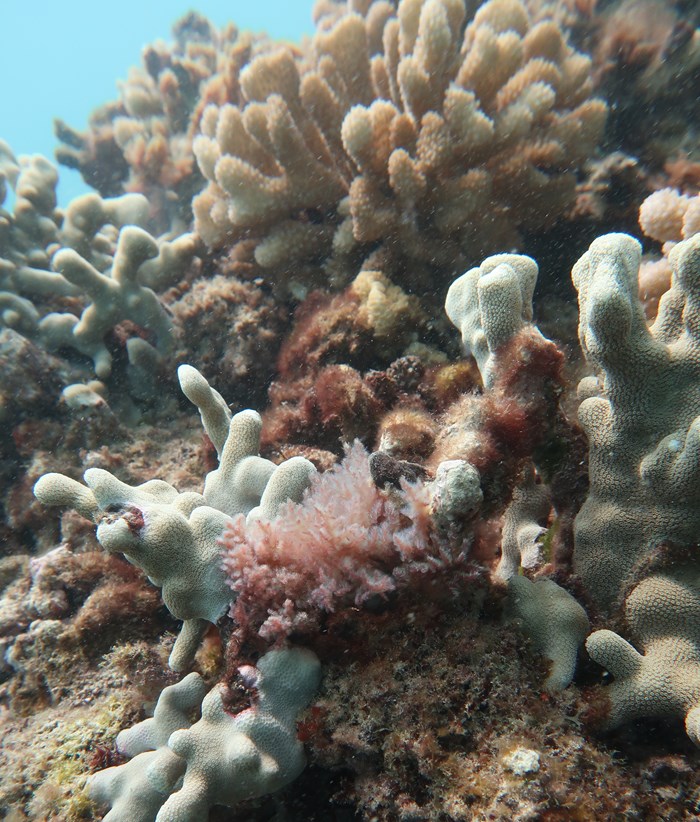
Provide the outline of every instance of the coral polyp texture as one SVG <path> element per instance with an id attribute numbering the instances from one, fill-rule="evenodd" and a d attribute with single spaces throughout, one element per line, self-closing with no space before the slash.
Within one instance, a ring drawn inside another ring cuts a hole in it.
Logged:
<path id="1" fill-rule="evenodd" d="M 209 185 L 194 201 L 197 231 L 212 246 L 245 241 L 262 273 L 274 280 L 299 280 L 305 270 L 323 268 L 332 281 L 363 259 L 377 260 L 384 272 L 418 290 L 437 279 L 443 282 L 485 250 L 518 244 L 518 231 L 550 225 L 573 201 L 576 168 L 596 145 L 605 123 L 606 103 L 593 97 L 589 59 L 568 45 L 565 34 L 554 20 L 534 22 L 520 0 L 491 0 L 474 12 L 469 3 L 432 0 L 425 2 L 346 4 L 321 18 L 305 61 L 284 49 L 254 58 L 241 74 L 242 103 L 205 109 L 193 150 Z M 488 220 L 474 220 L 488 202 Z"/>
<path id="2" fill-rule="evenodd" d="M 261 424 L 259 415 L 253 411 L 243 411 L 232 417 L 223 399 L 193 367 L 180 366 L 180 382 L 185 394 L 200 410 L 204 426 L 219 454 L 219 467 L 208 473 L 202 495 L 192 492 L 180 493 L 167 482 L 155 479 L 135 488 L 127 485 L 103 469 L 89 469 L 84 476 L 85 485 L 61 474 L 46 474 L 37 483 L 33 492 L 45 504 L 74 509 L 97 523 L 97 539 L 108 552 L 121 553 L 143 570 L 151 581 L 162 589 L 163 599 L 171 614 L 185 623 L 170 656 L 170 666 L 180 671 L 190 665 L 200 641 L 209 624 L 217 622 L 231 600 L 220 565 L 218 543 L 230 516 L 240 513 L 253 517 L 273 518 L 282 501 L 300 498 L 315 468 L 308 460 L 298 456 L 278 466 L 257 455 Z"/>
<path id="3" fill-rule="evenodd" d="M 112 101 L 94 111 L 83 133 L 57 120 L 58 162 L 78 169 L 92 190 L 62 204 L 57 168 L 45 157 L 17 155 L 0 139 L 0 812 L 10 822 L 368 819 L 376 822 L 521 820 L 696 819 L 700 811 L 700 155 L 696 111 L 700 74 L 698 13 L 684 0 L 317 0 L 312 34 L 296 44 L 213 24 L 193 10 L 173 26 L 173 42 L 149 44 Z"/>
<path id="4" fill-rule="evenodd" d="M 596 603 L 608 613 L 625 598 L 625 615 L 631 631 L 645 652 L 643 656 L 619 636 L 607 630 L 595 632 L 586 642 L 590 655 L 614 673 L 610 722 L 614 725 L 634 716 L 682 714 L 690 737 L 698 741 L 696 680 L 700 674 L 694 629 L 697 594 L 697 570 L 692 561 L 698 533 L 697 503 L 700 474 L 698 446 L 700 357 L 697 329 L 700 287 L 700 233 L 675 245 L 668 256 L 673 273 L 670 289 L 662 296 L 655 324 L 648 328 L 635 290 L 640 259 L 640 245 L 627 235 L 609 235 L 596 240 L 571 273 L 579 293 L 581 344 L 585 354 L 601 376 L 586 378 L 578 387 L 584 397 L 578 415 L 589 437 L 591 491 L 576 519 L 575 567 Z M 680 556 L 689 551 L 688 562 L 679 568 Z"/>
<path id="5" fill-rule="evenodd" d="M 597 239 L 573 269 L 572 276 L 579 293 L 580 316 L 579 331 L 583 353 L 599 374 L 585 378 L 579 386 L 579 418 L 589 438 L 590 492 L 576 520 L 575 567 L 595 601 L 609 611 L 653 555 L 674 547 L 695 545 L 699 522 L 692 501 L 697 497 L 700 465 L 697 454 L 699 398 L 700 353 L 696 325 L 700 279 L 700 234 L 675 246 L 669 255 L 674 278 L 670 289 L 661 299 L 657 317 L 650 329 L 647 325 L 636 291 L 641 252 L 639 243 L 627 235 L 610 235 Z"/>
<path id="6" fill-rule="evenodd" d="M 320 664 L 309 650 L 294 649 L 270 652 L 261 658 L 256 668 L 241 669 L 241 675 L 247 686 L 256 692 L 255 704 L 233 716 L 225 710 L 220 689 L 214 688 L 205 695 L 206 687 L 198 673 L 191 673 L 179 683 L 163 690 L 152 717 L 118 735 L 117 745 L 121 753 L 132 758 L 128 763 L 99 772 L 89 782 L 90 795 L 99 803 L 112 805 L 104 820 L 134 819 L 138 822 L 196 822 L 207 817 L 209 808 L 215 805 L 234 806 L 242 801 L 273 792 L 297 777 L 305 765 L 303 747 L 296 737 L 296 718 L 314 696 L 320 680 Z M 192 708 L 201 707 L 201 718 L 192 725 L 188 717 Z"/>

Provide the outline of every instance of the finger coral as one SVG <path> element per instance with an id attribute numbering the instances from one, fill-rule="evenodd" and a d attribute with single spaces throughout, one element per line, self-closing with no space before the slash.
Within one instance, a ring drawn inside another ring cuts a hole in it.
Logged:
<path id="1" fill-rule="evenodd" d="M 640 652 L 618 634 L 606 629 L 596 631 L 586 640 L 586 648 L 591 657 L 613 675 L 615 682 L 605 691 L 610 703 L 605 725 L 610 728 L 640 717 L 682 716 L 684 720 L 686 731 L 696 745 L 700 745 L 700 680 L 698 616 L 700 612 L 700 588 L 697 568 L 681 567 L 650 576 L 638 585 L 627 599 L 625 605 L 626 622 L 632 637 L 644 653 Z"/>
<path id="2" fill-rule="evenodd" d="M 288 288 L 322 266 L 333 280 L 371 254 L 385 273 L 415 289 L 455 274 L 461 265 L 490 249 L 518 243 L 518 230 L 546 226 L 573 200 L 574 170 L 595 147 L 605 121 L 606 105 L 591 96 L 590 60 L 567 44 L 565 34 L 552 19 L 534 23 L 520 0 L 490 0 L 473 13 L 467 3 L 438 0 L 417 3 L 406 0 L 395 8 L 387 3 L 335 5 L 330 13 L 320 12 L 310 54 L 302 61 L 283 48 L 253 59 L 241 74 L 242 103 L 206 108 L 193 150 L 209 186 L 194 201 L 196 229 L 211 246 L 253 241 L 253 259 L 266 276 Z M 489 201 L 489 221 L 474 220 Z"/>
<path id="3" fill-rule="evenodd" d="M 185 234 L 172 241 L 158 241 L 138 225 L 146 221 L 147 203 L 143 196 L 134 194 L 106 200 L 93 193 L 74 199 L 63 215 L 56 207 L 55 187 L 58 179 L 54 167 L 42 157 L 22 158 L 17 162 L 7 146 L 2 143 L 3 174 L 17 192 L 13 214 L 4 212 L 2 233 L 0 237 L 0 324 L 13 329 L 50 351 L 71 349 L 92 360 L 95 372 L 100 379 L 111 375 L 112 357 L 105 338 L 120 324 L 129 326 L 125 348 L 132 367 L 133 381 L 147 384 L 134 389 L 135 395 L 144 392 L 160 356 L 170 351 L 173 340 L 173 322 L 163 303 L 150 286 L 161 288 L 170 284 L 190 266 L 198 247 L 193 235 Z M 80 310 L 80 317 L 66 310 L 54 310 L 65 307 Z"/>
<path id="4" fill-rule="evenodd" d="M 575 566 L 594 599 L 605 609 L 611 608 L 627 585 L 634 581 L 636 568 L 663 545 L 694 545 L 699 523 L 685 501 L 697 495 L 698 463 L 696 451 L 698 404 L 698 342 L 695 328 L 700 270 L 700 234 L 676 245 L 669 256 L 674 275 L 671 289 L 662 297 L 656 322 L 648 329 L 637 295 L 637 276 L 641 254 L 640 245 L 628 235 L 610 235 L 597 239 L 573 269 L 572 276 L 579 293 L 581 347 L 600 377 L 585 378 L 578 388 L 583 399 L 578 414 L 589 440 L 591 491 L 576 520 Z"/>
<path id="5" fill-rule="evenodd" d="M 700 286 L 700 233 L 675 245 L 668 258 L 673 272 L 671 288 L 662 296 L 655 324 L 648 328 L 636 293 L 641 246 L 630 236 L 613 234 L 597 239 L 573 269 L 572 276 L 579 293 L 581 346 L 599 375 L 584 379 L 578 389 L 583 398 L 578 414 L 590 441 L 590 493 L 576 519 L 574 565 L 594 601 L 608 614 L 624 600 L 629 628 L 644 650 L 644 656 L 612 630 L 596 631 L 587 642 L 590 655 L 616 677 L 609 694 L 611 705 L 608 721 L 611 727 L 638 716 L 684 715 L 689 736 L 698 741 L 698 662 L 694 624 L 697 620 L 697 570 L 692 562 L 683 564 L 674 552 L 692 551 L 697 544 L 700 465 L 698 452 L 699 372 L 697 321 Z"/>
<path id="6" fill-rule="evenodd" d="M 183 392 L 199 408 L 204 426 L 219 454 L 219 467 L 207 475 L 203 495 L 192 492 L 179 493 L 172 485 L 159 479 L 132 488 L 104 469 L 90 469 L 84 474 L 85 485 L 59 473 L 45 474 L 35 485 L 35 496 L 45 504 L 74 509 L 97 524 L 97 539 L 107 552 L 124 554 L 147 574 L 149 579 L 162 590 L 163 599 L 170 612 L 185 621 L 170 658 L 171 668 L 181 670 L 189 666 L 209 623 L 215 623 L 223 614 L 231 598 L 218 562 L 219 548 L 217 541 L 232 514 L 243 513 L 254 518 L 273 518 L 282 502 L 289 499 L 299 500 L 315 468 L 300 456 L 277 466 L 257 455 L 261 422 L 255 411 L 244 411 L 232 417 L 223 399 L 193 367 L 181 366 L 180 377 Z"/>
<path id="7" fill-rule="evenodd" d="M 515 615 L 522 621 L 537 650 L 551 662 L 551 669 L 544 686 L 552 692 L 567 687 L 573 678 L 578 650 L 590 629 L 589 620 L 582 606 L 566 591 L 550 579 L 542 578 L 534 582 L 525 577 L 513 576 L 509 582 L 510 598 Z"/>
<path id="8" fill-rule="evenodd" d="M 143 68 L 133 68 L 121 87 L 120 99 L 104 105 L 92 113 L 87 131 L 82 133 L 58 119 L 54 127 L 61 144 L 57 152 L 58 163 L 79 170 L 87 183 L 105 197 L 113 197 L 128 192 L 137 192 L 147 196 L 149 204 L 149 227 L 157 232 L 182 231 L 191 220 L 191 198 L 203 184 L 192 153 L 192 141 L 205 103 L 239 102 L 240 98 L 238 76 L 242 68 L 263 45 L 266 40 L 238 30 L 232 23 L 219 32 L 203 15 L 191 11 L 173 26 L 174 43 L 171 49 L 160 40 L 143 50 Z"/>
<path id="9" fill-rule="evenodd" d="M 257 668 L 248 667 L 241 671 L 250 688 L 258 692 L 254 705 L 233 716 L 225 710 L 220 689 L 216 687 L 205 695 L 206 686 L 197 672 L 161 692 L 153 717 L 119 734 L 117 744 L 120 751 L 131 758 L 127 763 L 101 771 L 89 780 L 89 790 L 94 801 L 112 806 L 104 819 L 110 822 L 129 819 L 138 822 L 196 822 L 204 819 L 212 805 L 234 806 L 244 800 L 273 792 L 298 776 L 305 763 L 303 747 L 296 737 L 296 719 L 314 695 L 320 680 L 320 665 L 309 650 L 292 649 L 270 652 L 259 660 Z M 201 703 L 201 718 L 192 725 L 188 714 Z"/>

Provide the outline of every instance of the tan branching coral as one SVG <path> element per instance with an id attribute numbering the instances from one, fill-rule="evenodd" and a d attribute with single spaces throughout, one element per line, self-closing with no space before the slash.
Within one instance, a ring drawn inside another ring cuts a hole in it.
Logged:
<path id="1" fill-rule="evenodd" d="M 58 119 L 55 132 L 62 144 L 57 151 L 57 160 L 66 166 L 79 169 L 85 180 L 104 196 L 116 196 L 126 191 L 143 193 L 149 198 L 152 226 L 157 231 L 187 228 L 191 215 L 191 198 L 203 184 L 192 154 L 192 137 L 197 129 L 202 110 L 207 103 L 239 102 L 238 77 L 241 69 L 258 50 L 264 47 L 267 39 L 241 32 L 231 23 L 219 32 L 205 17 L 191 11 L 173 26 L 175 42 L 172 47 L 159 40 L 143 50 L 143 68 L 132 68 L 127 80 L 120 86 L 120 98 L 93 111 L 87 131 L 82 134 Z"/>
<path id="2" fill-rule="evenodd" d="M 645 235 L 663 244 L 664 256 L 659 259 L 644 259 L 641 264 L 639 274 L 639 295 L 644 307 L 647 319 L 653 320 L 656 316 L 660 299 L 671 287 L 672 273 L 668 255 L 677 242 L 689 239 L 700 232 L 700 195 L 688 196 L 672 188 L 663 188 L 654 192 L 643 201 L 639 209 L 639 224 Z"/>
<path id="3" fill-rule="evenodd" d="M 364 259 L 412 287 L 425 287 L 438 276 L 445 279 L 487 249 L 518 244 L 518 229 L 543 228 L 561 216 L 573 197 L 574 170 L 593 151 L 605 121 L 606 104 L 591 97 L 590 59 L 572 49 L 559 26 L 549 18 L 534 24 L 521 0 L 490 0 L 475 11 L 463 0 L 402 0 L 398 6 L 379 0 L 373 3 L 321 4 L 317 11 L 318 29 L 305 60 L 282 48 L 254 59 L 240 75 L 243 104 L 207 108 L 193 149 L 209 187 L 193 202 L 197 230 L 211 246 L 248 242 L 250 258 L 273 280 L 291 276 L 298 281 L 322 263 L 329 278 L 347 278 Z"/>
<path id="4" fill-rule="evenodd" d="M 662 243 L 671 242 L 677 242 L 683 239 L 688 239 L 700 231 L 700 194 L 694 197 L 686 196 L 671 188 L 664 188 L 656 191 L 644 200 L 639 210 L 639 224 L 646 235 Z"/>

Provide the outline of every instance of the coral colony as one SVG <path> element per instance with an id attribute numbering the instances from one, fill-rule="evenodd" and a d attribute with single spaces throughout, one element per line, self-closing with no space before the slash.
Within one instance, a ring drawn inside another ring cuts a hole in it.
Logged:
<path id="1" fill-rule="evenodd" d="M 57 208 L 57 169 L 43 157 L 18 156 L 0 141 L 0 204 L 12 190 L 12 205 L 0 209 L 0 537 L 0 724 L 0 807 L 6 820 L 162 822 L 243 819 L 509 820 L 686 819 L 700 814 L 700 243 L 700 13 L 690 3 L 655 0 L 486 0 L 317 0 L 314 36 L 298 46 L 213 25 L 194 12 L 175 24 L 173 43 L 149 45 L 116 100 L 95 111 L 84 134 L 57 120 L 58 163 L 78 169 L 94 191 Z"/>

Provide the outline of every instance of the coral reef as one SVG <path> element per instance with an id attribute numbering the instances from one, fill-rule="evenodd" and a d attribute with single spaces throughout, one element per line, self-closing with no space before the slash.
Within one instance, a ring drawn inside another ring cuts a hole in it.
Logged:
<path id="1" fill-rule="evenodd" d="M 59 121 L 59 162 L 78 168 L 96 190 L 58 207 L 56 168 L 43 157 L 18 156 L 0 142 L 0 814 L 10 821 L 132 820 L 327 819 L 425 820 L 696 818 L 700 810 L 700 582 L 698 561 L 700 225 L 697 117 L 698 13 L 686 3 L 655 0 L 317 0 L 314 34 L 297 46 L 210 23 L 194 11 L 175 24 L 173 44 L 153 43 L 112 102 L 97 110 L 82 135 Z"/>
<path id="2" fill-rule="evenodd" d="M 56 155 L 60 164 L 79 169 L 86 182 L 104 197 L 113 197 L 128 192 L 139 192 L 149 200 L 149 226 L 160 233 L 166 231 L 181 232 L 191 218 L 191 199 L 203 183 L 192 154 L 192 143 L 204 106 L 208 103 L 235 103 L 240 100 L 239 73 L 255 54 L 264 49 L 266 40 L 240 31 L 232 24 L 219 31 L 205 18 L 196 12 L 189 12 L 173 26 L 174 45 L 171 49 L 161 40 L 144 48 L 142 68 L 133 68 L 120 90 L 120 99 L 94 110 L 87 131 L 82 134 L 58 119 L 55 124 L 56 134 L 61 143 Z"/>
<path id="3" fill-rule="evenodd" d="M 334 6 L 332 14 L 318 13 L 319 26 L 305 63 L 283 48 L 255 58 L 241 74 L 242 104 L 206 108 L 193 149 L 209 185 L 194 201 L 196 229 L 210 246 L 242 242 L 261 273 L 284 289 L 317 276 L 322 268 L 330 282 L 349 279 L 347 273 L 362 259 L 380 260 L 379 267 L 398 283 L 424 292 L 488 250 L 518 243 L 518 230 L 546 226 L 573 201 L 575 179 L 571 172 L 591 151 L 601 134 L 607 106 L 591 96 L 590 60 L 567 45 L 565 34 L 554 20 L 535 23 L 519 0 L 491 0 L 474 13 L 469 4 L 433 0 L 425 3 L 402 3 L 396 11 L 389 3 Z M 473 221 L 489 201 L 489 220 Z"/>

